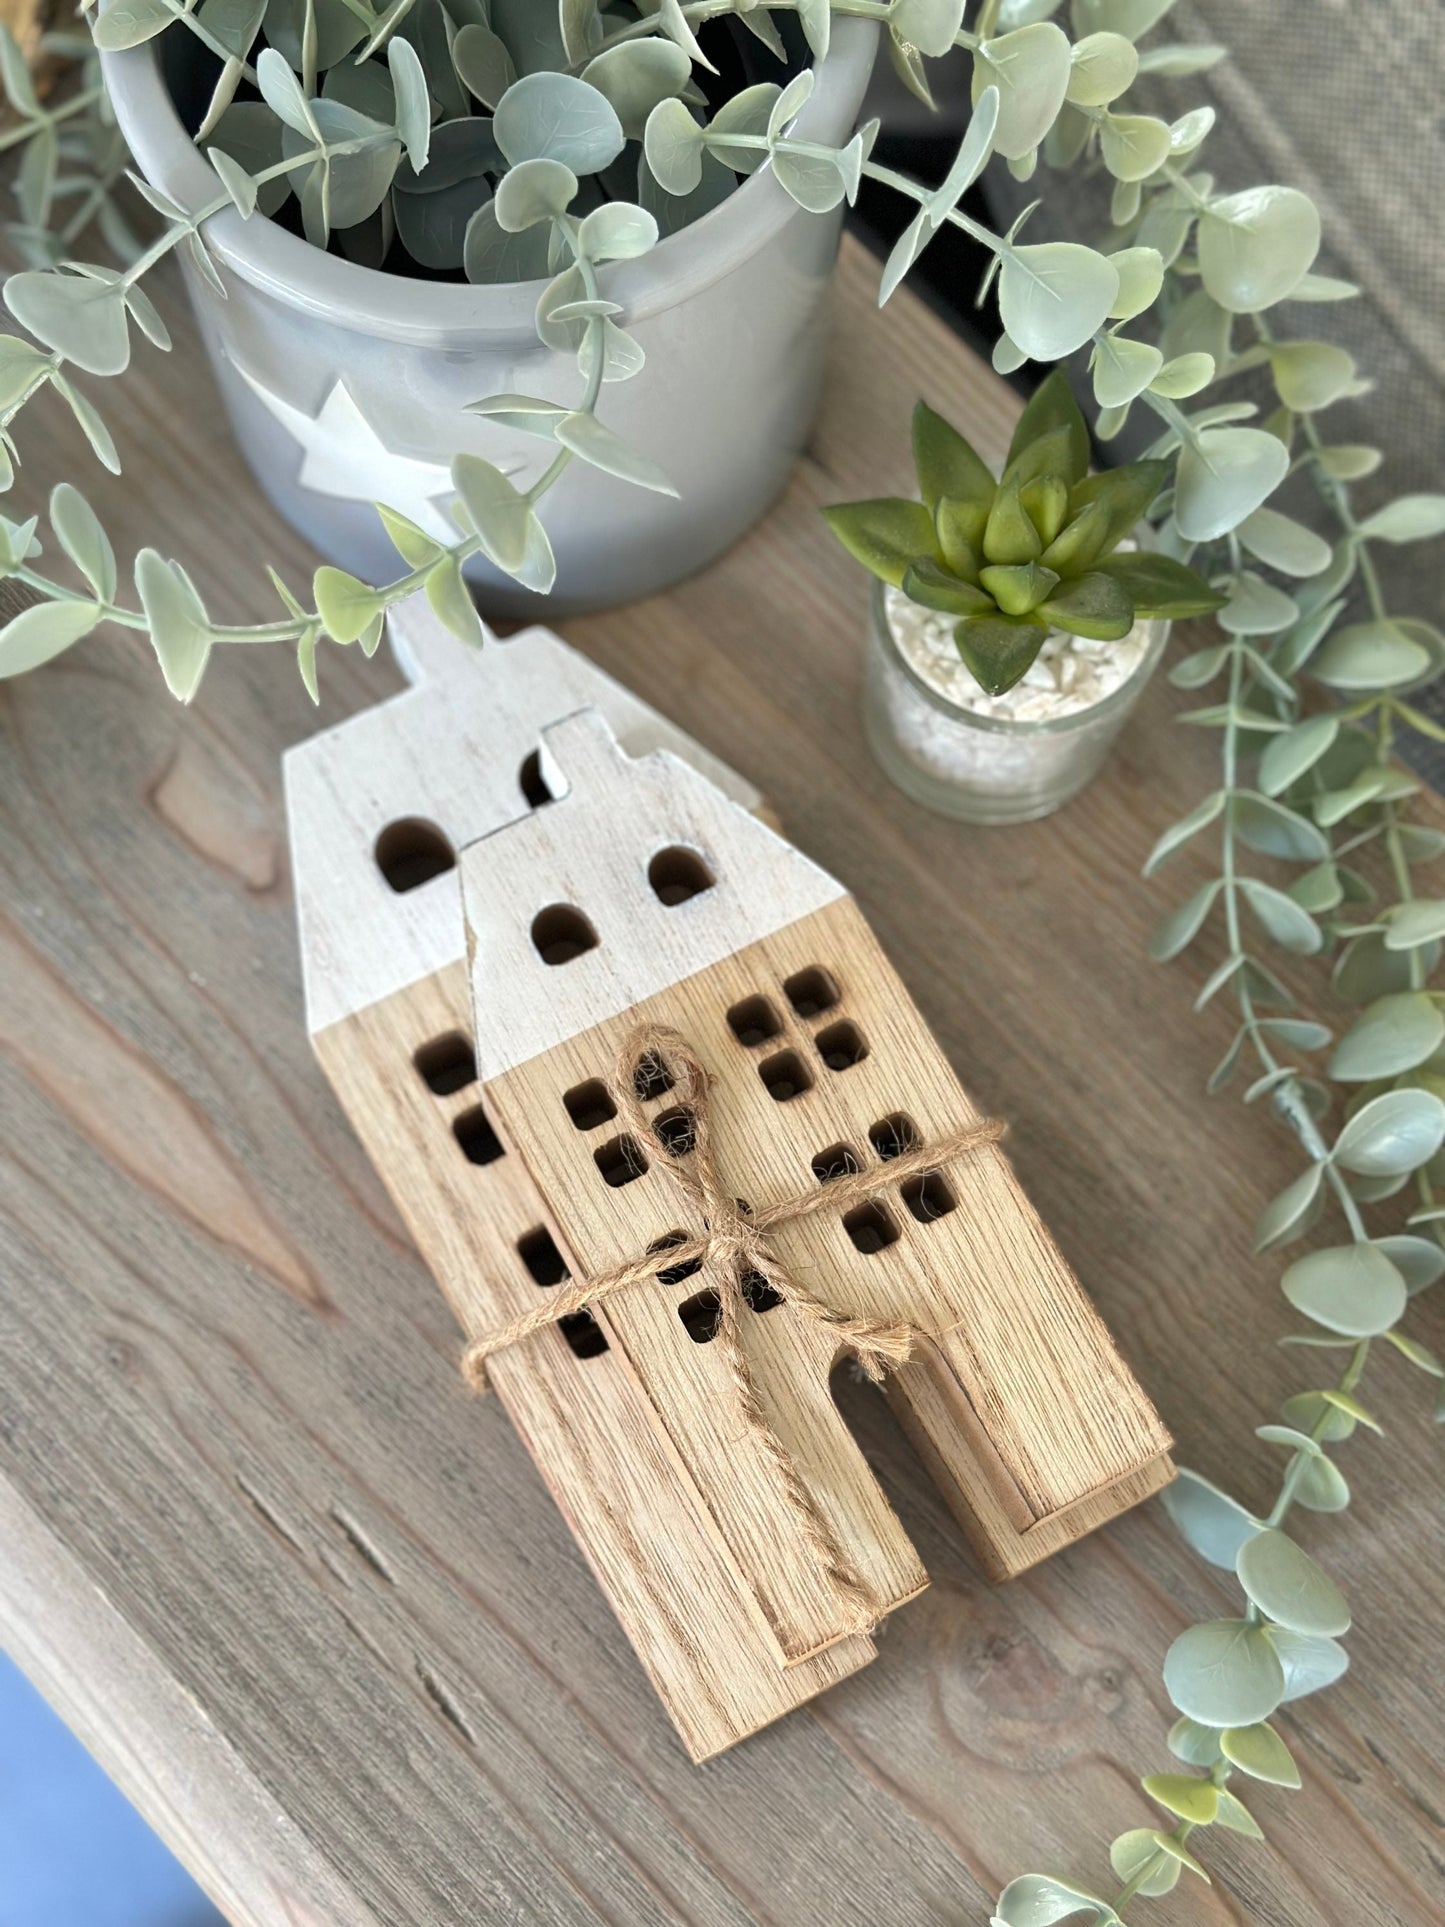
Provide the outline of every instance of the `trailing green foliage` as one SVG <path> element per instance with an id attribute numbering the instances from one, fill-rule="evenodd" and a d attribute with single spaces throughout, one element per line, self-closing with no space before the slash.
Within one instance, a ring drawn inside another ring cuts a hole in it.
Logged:
<path id="1" fill-rule="evenodd" d="M 1276 1495 L 1257 1510 L 1186 1470 L 1164 1500 L 1185 1540 L 1239 1585 L 1234 1613 L 1186 1628 L 1163 1661 L 1179 1717 L 1167 1736 L 1173 1765 L 1141 1781 L 1146 1807 L 1111 1846 L 1112 1896 L 1050 1874 L 1024 1874 L 998 1897 L 996 1921 L 1022 1927 L 1084 1917 L 1116 1927 L 1132 1904 L 1206 1875 L 1193 1836 L 1213 1826 L 1258 1839 L 1262 1829 L 1235 1789 L 1252 1780 L 1268 1799 L 1299 1780 L 1276 1716 L 1344 1673 L 1347 1603 L 1295 1531 L 1297 1513 L 1337 1513 L 1351 1500 L 1334 1448 L 1381 1426 L 1364 1381 L 1382 1359 L 1439 1382 L 1445 1366 L 1401 1326 L 1413 1298 L 1445 1274 L 1445 994 L 1431 988 L 1445 941 L 1445 900 L 1417 890 L 1416 870 L 1445 854 L 1445 836 L 1406 817 L 1416 786 L 1391 759 L 1400 724 L 1445 736 L 1409 699 L 1445 660 L 1445 634 L 1389 606 L 1380 549 L 1445 533 L 1445 495 L 1409 495 L 1359 516 L 1351 488 L 1379 467 L 1379 451 L 1330 437 L 1326 411 L 1366 387 L 1347 352 L 1317 337 L 1310 318 L 1355 290 L 1315 271 L 1320 219 L 1305 194 L 1274 184 L 1222 195 L 1201 160 L 1214 115 L 1200 106 L 1167 123 L 1126 104 L 1136 74 L 1192 76 L 1222 56 L 1218 47 L 1134 44 L 1167 18 L 1171 0 L 1070 0 L 1065 33 L 1058 0 L 981 0 L 966 28 L 964 0 L 654 0 L 641 5 L 535 0 L 277 0 L 254 8 L 127 0 L 99 16 L 103 34 L 194 33 L 218 56 L 219 77 L 204 131 L 219 187 L 213 204 L 190 217 L 137 181 L 164 225 L 142 249 L 116 209 L 120 162 L 92 65 L 61 105 L 41 106 L 12 42 L 0 40 L 27 269 L 6 282 L 5 303 L 31 338 L 0 336 L 0 483 L 11 484 L 16 417 L 45 388 L 71 408 L 103 466 L 120 467 L 112 438 L 75 372 L 103 376 L 127 365 L 135 331 L 163 350 L 166 331 L 139 283 L 150 266 L 176 248 L 213 276 L 204 227 L 219 209 L 263 219 L 294 192 L 307 233 L 360 254 L 391 227 L 415 260 L 461 229 L 463 272 L 479 282 L 552 274 L 537 317 L 542 341 L 577 358 L 575 407 L 512 393 L 478 400 L 476 414 L 537 435 L 546 465 L 526 490 L 474 455 L 455 462 L 457 541 L 443 545 L 388 508 L 378 511 L 405 569 L 381 587 L 323 568 L 304 603 L 273 575 L 283 615 L 250 628 L 215 625 L 187 572 L 151 549 L 136 558 L 129 602 L 101 520 L 69 484 L 51 496 L 54 561 L 43 560 L 36 519 L 0 519 L 0 565 L 37 599 L 0 632 L 0 675 L 37 667 L 106 621 L 148 633 L 173 693 L 191 697 L 217 644 L 267 641 L 290 647 L 314 696 L 319 642 L 375 648 L 388 604 L 420 587 L 457 635 L 481 640 L 460 567 L 477 553 L 539 590 L 553 570 L 538 504 L 574 459 L 661 489 L 666 476 L 597 417 L 605 386 L 640 373 L 643 357 L 607 287 L 608 263 L 644 252 L 766 163 L 800 206 L 833 209 L 871 177 L 916 207 L 881 276 L 884 301 L 946 222 L 983 242 L 1005 332 L 995 358 L 1001 370 L 1089 350 L 1097 435 L 1108 441 L 1140 407 L 1159 423 L 1144 459 L 1157 555 L 1190 565 L 1219 597 L 1220 636 L 1175 663 L 1173 681 L 1214 695 L 1184 720 L 1219 737 L 1220 782 L 1156 843 L 1150 873 L 1198 838 L 1216 843 L 1216 871 L 1162 921 L 1151 951 L 1165 960 L 1205 937 L 1220 955 L 1197 1002 L 1234 1013 L 1212 1090 L 1236 1080 L 1298 1143 L 1302 1168 L 1259 1217 L 1257 1247 L 1274 1251 L 1330 1225 L 1280 1280 L 1306 1327 L 1288 1340 L 1302 1378 L 1258 1436 L 1282 1455 Z M 812 75 L 746 89 L 707 114 L 694 83 L 711 23 L 726 15 L 778 53 L 776 16 L 791 13 L 821 56 L 835 15 L 880 20 L 904 84 L 928 98 L 928 60 L 951 54 L 972 65 L 974 114 L 946 179 L 931 188 L 872 161 L 872 126 L 839 149 L 797 135 Z M 923 416 L 919 503 L 898 502 L 851 531 L 877 568 L 931 562 L 1006 614 L 1022 579 L 970 583 L 946 500 L 1006 502 L 987 567 L 1027 572 L 1058 491 L 997 490 L 962 440 Z M 1112 181 L 1112 229 L 1103 248 L 994 235 L 959 206 L 993 152 L 1023 179 L 1038 166 L 1100 168 Z M 1296 1010 L 1268 949 L 1331 959 L 1334 996 L 1357 1013 L 1341 1034 Z M 1314 485 L 1335 524 L 1327 542 L 1270 501 L 1283 484 Z M 1078 447 L 1066 436 L 1056 456 L 1069 528 L 1086 523 Z M 124 267 L 77 265 L 73 245 L 93 219 Z M 1274 387 L 1269 413 L 1228 386 L 1252 371 Z M 1367 858 L 1389 877 L 1378 897 Z"/>
<path id="2" fill-rule="evenodd" d="M 921 501 L 890 498 L 837 505 L 822 511 L 835 536 L 870 572 L 929 608 L 958 617 L 953 636 L 965 664 L 989 695 L 999 696 L 1025 676 L 1051 629 L 1097 640 L 1122 639 L 1140 618 L 1183 618 L 1217 611 L 1227 598 L 1174 556 L 1118 546 L 1130 538 L 1168 473 L 1164 461 L 1139 462 L 1090 476 L 1088 430 L 1063 370 L 1055 370 L 1037 390 L 1020 419 L 999 481 L 962 435 L 921 400 L 914 409 L 913 448 Z"/>

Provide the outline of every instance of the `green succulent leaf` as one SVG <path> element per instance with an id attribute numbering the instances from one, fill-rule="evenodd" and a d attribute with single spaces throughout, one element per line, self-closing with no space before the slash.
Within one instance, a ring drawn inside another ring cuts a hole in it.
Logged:
<path id="1" fill-rule="evenodd" d="M 1040 557 L 1043 545 L 1038 531 L 1022 504 L 1021 483 L 1016 476 L 1004 481 L 995 492 L 983 533 L 982 552 L 987 563 L 1005 565 L 1025 563 Z"/>
<path id="2" fill-rule="evenodd" d="M 1042 567 L 1035 562 L 1012 565 L 994 565 L 983 568 L 980 575 L 980 584 L 1003 614 L 1014 617 L 1027 615 L 1039 606 L 1058 583 L 1059 577 L 1051 570 Z"/>
<path id="3" fill-rule="evenodd" d="M 1090 443 L 1087 425 L 1062 367 L 1056 369 L 1037 387 L 1021 413 L 1004 462 L 1006 472 L 1017 470 L 1027 450 L 1041 443 L 1049 442 L 1053 468 L 1072 486 L 1086 477 L 1090 460 Z"/>
<path id="4" fill-rule="evenodd" d="M 938 558 L 933 519 L 924 504 L 900 498 L 880 498 L 872 500 L 828 506 L 821 511 L 834 536 L 869 572 L 896 587 L 902 587 L 905 574 L 913 561 Z"/>
<path id="5" fill-rule="evenodd" d="M 905 571 L 901 585 L 903 592 L 917 603 L 940 612 L 959 617 L 969 617 L 993 612 L 995 606 L 991 596 L 980 588 L 960 579 L 930 557 L 924 557 L 911 563 Z"/>
<path id="6" fill-rule="evenodd" d="M 969 502 L 945 495 L 938 503 L 934 518 L 937 543 L 944 562 L 953 574 L 971 582 L 977 582 L 981 561 L 981 551 L 991 500 Z"/>
<path id="7" fill-rule="evenodd" d="M 930 511 L 936 512 L 942 499 L 987 505 L 992 502 L 996 485 L 992 471 L 962 435 L 921 399 L 915 406 L 912 421 L 912 447 L 921 496 Z"/>
<path id="8" fill-rule="evenodd" d="M 1136 616 L 1181 620 L 1210 613 L 1222 606 L 1226 598 L 1191 567 L 1157 550 L 1113 554 L 1095 565 L 1098 572 L 1120 584 L 1132 600 Z"/>
<path id="9" fill-rule="evenodd" d="M 964 662 L 986 693 L 997 698 L 1021 680 L 1038 656 L 1047 632 L 1045 625 L 1033 617 L 1013 618 L 1000 613 L 964 619 L 954 630 L 955 643 Z"/>
<path id="10" fill-rule="evenodd" d="M 1135 621 L 1134 607 L 1127 588 L 1115 578 L 1097 570 L 1064 583 L 1039 606 L 1039 612 L 1052 625 L 1068 633 L 1094 640 L 1116 640 L 1127 634 Z"/>
<path id="11" fill-rule="evenodd" d="M 1070 495 L 1070 513 L 1075 514 L 1096 503 L 1106 510 L 1109 518 L 1106 546 L 1112 548 L 1133 531 L 1167 482 L 1170 465 L 1164 460 L 1150 459 L 1124 465 L 1084 478 L 1072 487 Z"/>

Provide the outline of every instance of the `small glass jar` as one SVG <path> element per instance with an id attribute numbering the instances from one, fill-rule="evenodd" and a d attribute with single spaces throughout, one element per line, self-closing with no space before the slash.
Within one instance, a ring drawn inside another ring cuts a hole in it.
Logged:
<path id="1" fill-rule="evenodd" d="M 1125 680 L 1098 702 L 1069 714 L 1039 721 L 990 716 L 966 709 L 927 683 L 903 656 L 889 622 L 886 585 L 874 579 L 869 608 L 864 718 L 869 743 L 884 773 L 911 798 L 938 813 L 977 825 L 1019 823 L 1050 815 L 1091 781 L 1158 664 L 1170 626 L 1163 619 L 1147 623 L 1144 652 Z"/>

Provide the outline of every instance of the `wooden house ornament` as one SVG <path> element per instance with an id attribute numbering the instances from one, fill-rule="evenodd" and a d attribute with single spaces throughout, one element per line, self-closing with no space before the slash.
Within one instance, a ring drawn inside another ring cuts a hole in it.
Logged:
<path id="1" fill-rule="evenodd" d="M 1171 1475 L 1168 1438 L 845 889 L 759 818 L 756 794 L 659 718 L 542 630 L 468 657 L 413 610 L 402 614 L 430 672 L 417 687 L 290 753 L 286 766 L 310 1026 L 320 1060 L 546 1480 L 694 1759 L 709 1757 L 867 1662 L 870 1626 L 927 1584 L 920 1560 L 832 1402 L 830 1379 L 851 1330 L 904 1332 L 910 1355 L 884 1381 L 897 1413 L 992 1576 L 1008 1577 L 1157 1490 Z M 409 890 L 388 887 L 377 861 L 405 845 L 394 825 L 409 824 L 416 869 L 437 871 Z M 549 1310 L 640 1264 L 647 1274 L 561 1322 Z M 710 1205 L 695 1181 L 699 1111 L 714 1183 Z M 492 1349 L 510 1325 L 543 1320 L 519 1342 Z"/>

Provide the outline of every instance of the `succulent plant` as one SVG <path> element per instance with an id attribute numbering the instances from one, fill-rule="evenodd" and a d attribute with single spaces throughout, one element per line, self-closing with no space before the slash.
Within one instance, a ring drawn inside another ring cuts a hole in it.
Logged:
<path id="1" fill-rule="evenodd" d="M 835 536 L 870 572 L 926 607 L 958 618 L 954 633 L 961 658 L 986 692 L 999 696 L 1024 677 L 1051 629 L 1101 641 L 1121 638 L 1140 617 L 1184 618 L 1221 608 L 1226 598 L 1189 566 L 1157 550 L 1121 549 L 1165 484 L 1171 464 L 1148 459 L 1091 475 L 1089 432 L 1062 369 L 1054 370 L 1024 409 L 999 479 L 959 431 L 921 400 L 915 407 L 911 436 L 921 499 L 884 498 L 832 506 L 822 511 Z"/>

